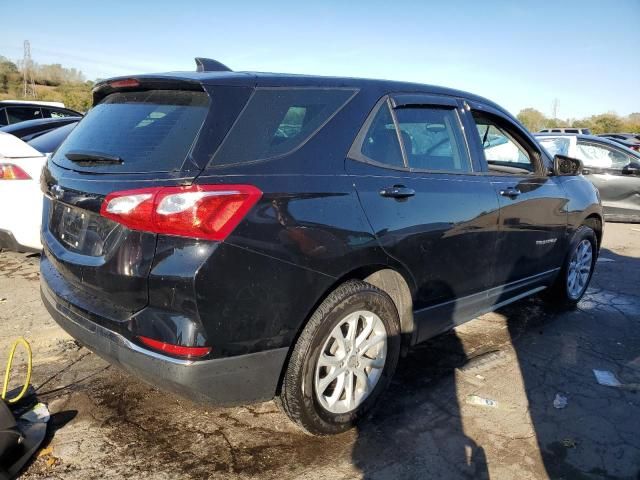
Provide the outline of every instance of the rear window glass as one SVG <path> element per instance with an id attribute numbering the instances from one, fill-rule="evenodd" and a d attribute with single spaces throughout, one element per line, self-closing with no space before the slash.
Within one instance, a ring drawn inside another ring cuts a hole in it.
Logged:
<path id="1" fill-rule="evenodd" d="M 109 95 L 89 112 L 71 133 L 53 156 L 53 161 L 59 165 L 77 170 L 120 173 L 129 172 L 159 172 L 180 170 L 195 140 L 208 112 L 209 98 L 205 92 L 170 90 L 154 90 L 141 92 L 120 92 Z M 119 157 L 123 163 L 85 166 L 81 166 L 69 160 L 65 155 L 70 152 L 90 152 Z"/>
<path id="2" fill-rule="evenodd" d="M 290 89 L 274 88 L 275 89 L 259 88 L 255 92 L 213 159 L 212 165 L 233 164 L 261 160 L 285 155 L 298 148 L 314 134 L 336 113 L 340 110 L 355 93 L 353 89 L 341 89 L 299 88 Z"/>

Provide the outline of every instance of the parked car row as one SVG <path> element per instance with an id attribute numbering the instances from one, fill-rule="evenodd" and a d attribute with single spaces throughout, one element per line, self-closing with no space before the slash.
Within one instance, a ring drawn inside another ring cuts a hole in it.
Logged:
<path id="1" fill-rule="evenodd" d="M 57 119 L 47 119 L 27 121 L 0 128 L 0 204 L 5 206 L 0 213 L 0 247 L 22 252 L 41 250 L 40 234 L 43 199 L 39 184 L 41 171 L 46 161 L 47 155 L 53 152 L 62 142 L 79 121 L 79 117 L 68 117 Z"/>
<path id="2" fill-rule="evenodd" d="M 235 404 L 275 398 L 286 414 L 307 433 L 327 435 L 347 430 L 370 411 L 390 381 L 401 353 L 411 346 L 491 310 L 542 291 L 549 302 L 574 307 L 587 289 L 599 251 L 605 221 L 597 190 L 582 174 L 583 163 L 560 153 L 552 157 L 515 118 L 493 102 L 465 92 L 426 85 L 385 81 L 231 71 L 217 61 L 198 59 L 198 71 L 124 77 L 103 81 L 94 86 L 94 106 L 48 159 L 42 174 L 43 206 L 41 272 L 41 294 L 47 310 L 66 331 L 96 353 L 153 384 L 197 400 L 221 404 Z"/>
<path id="3" fill-rule="evenodd" d="M 621 144 L 606 137 L 586 135 L 570 135 L 536 134 L 538 142 L 552 155 L 560 154 L 579 159 L 583 162 L 585 177 L 597 187 L 603 204 L 605 218 L 609 221 L 634 222 L 640 222 L 640 153 L 625 147 Z"/>
<path id="4" fill-rule="evenodd" d="M 26 121 L 50 118 L 81 117 L 82 113 L 66 108 L 63 103 L 57 102 L 29 101 L 7 100 L 0 100 L 0 126 L 4 126 Z"/>

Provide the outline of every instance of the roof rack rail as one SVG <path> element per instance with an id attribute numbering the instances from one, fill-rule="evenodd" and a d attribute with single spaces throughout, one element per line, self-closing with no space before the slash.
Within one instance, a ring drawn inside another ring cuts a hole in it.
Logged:
<path id="1" fill-rule="evenodd" d="M 196 57 L 195 60 L 197 67 L 196 71 L 201 72 L 224 71 L 232 71 L 230 68 L 220 62 L 216 61 L 217 60 L 201 57 Z"/>

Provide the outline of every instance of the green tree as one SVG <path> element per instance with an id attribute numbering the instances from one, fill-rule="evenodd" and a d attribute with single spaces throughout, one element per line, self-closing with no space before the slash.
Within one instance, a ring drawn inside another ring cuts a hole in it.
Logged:
<path id="1" fill-rule="evenodd" d="M 622 131 L 623 123 L 621 119 L 616 114 L 612 113 L 603 113 L 605 114 L 596 115 L 591 117 L 592 128 L 592 133 L 596 134 L 601 133 L 607 133 L 618 132 Z"/>
<path id="2" fill-rule="evenodd" d="M 533 108 L 528 107 L 522 110 L 518 113 L 517 118 L 526 128 L 532 132 L 536 132 L 543 128 L 547 120 L 543 113 Z"/>

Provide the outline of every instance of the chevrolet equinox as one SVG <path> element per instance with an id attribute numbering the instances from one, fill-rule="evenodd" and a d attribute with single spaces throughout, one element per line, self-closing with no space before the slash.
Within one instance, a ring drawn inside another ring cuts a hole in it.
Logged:
<path id="1" fill-rule="evenodd" d="M 538 292 L 556 304 L 573 307 L 585 293 L 595 264 L 603 232 L 602 210 L 597 190 L 581 176 L 580 161 L 558 155 L 552 159 L 514 117 L 493 102 L 465 92 L 425 85 L 388 81 L 232 71 L 214 60 L 197 59 L 198 71 L 121 77 L 99 82 L 93 90 L 94 105 L 49 160 L 41 178 L 45 195 L 42 228 L 41 293 L 48 311 L 66 331 L 97 354 L 155 385 L 197 400 L 226 405 L 275 399 L 287 415 L 308 433 L 324 435 L 345 431 L 368 412 L 389 383 L 402 351 L 484 313 Z"/>

